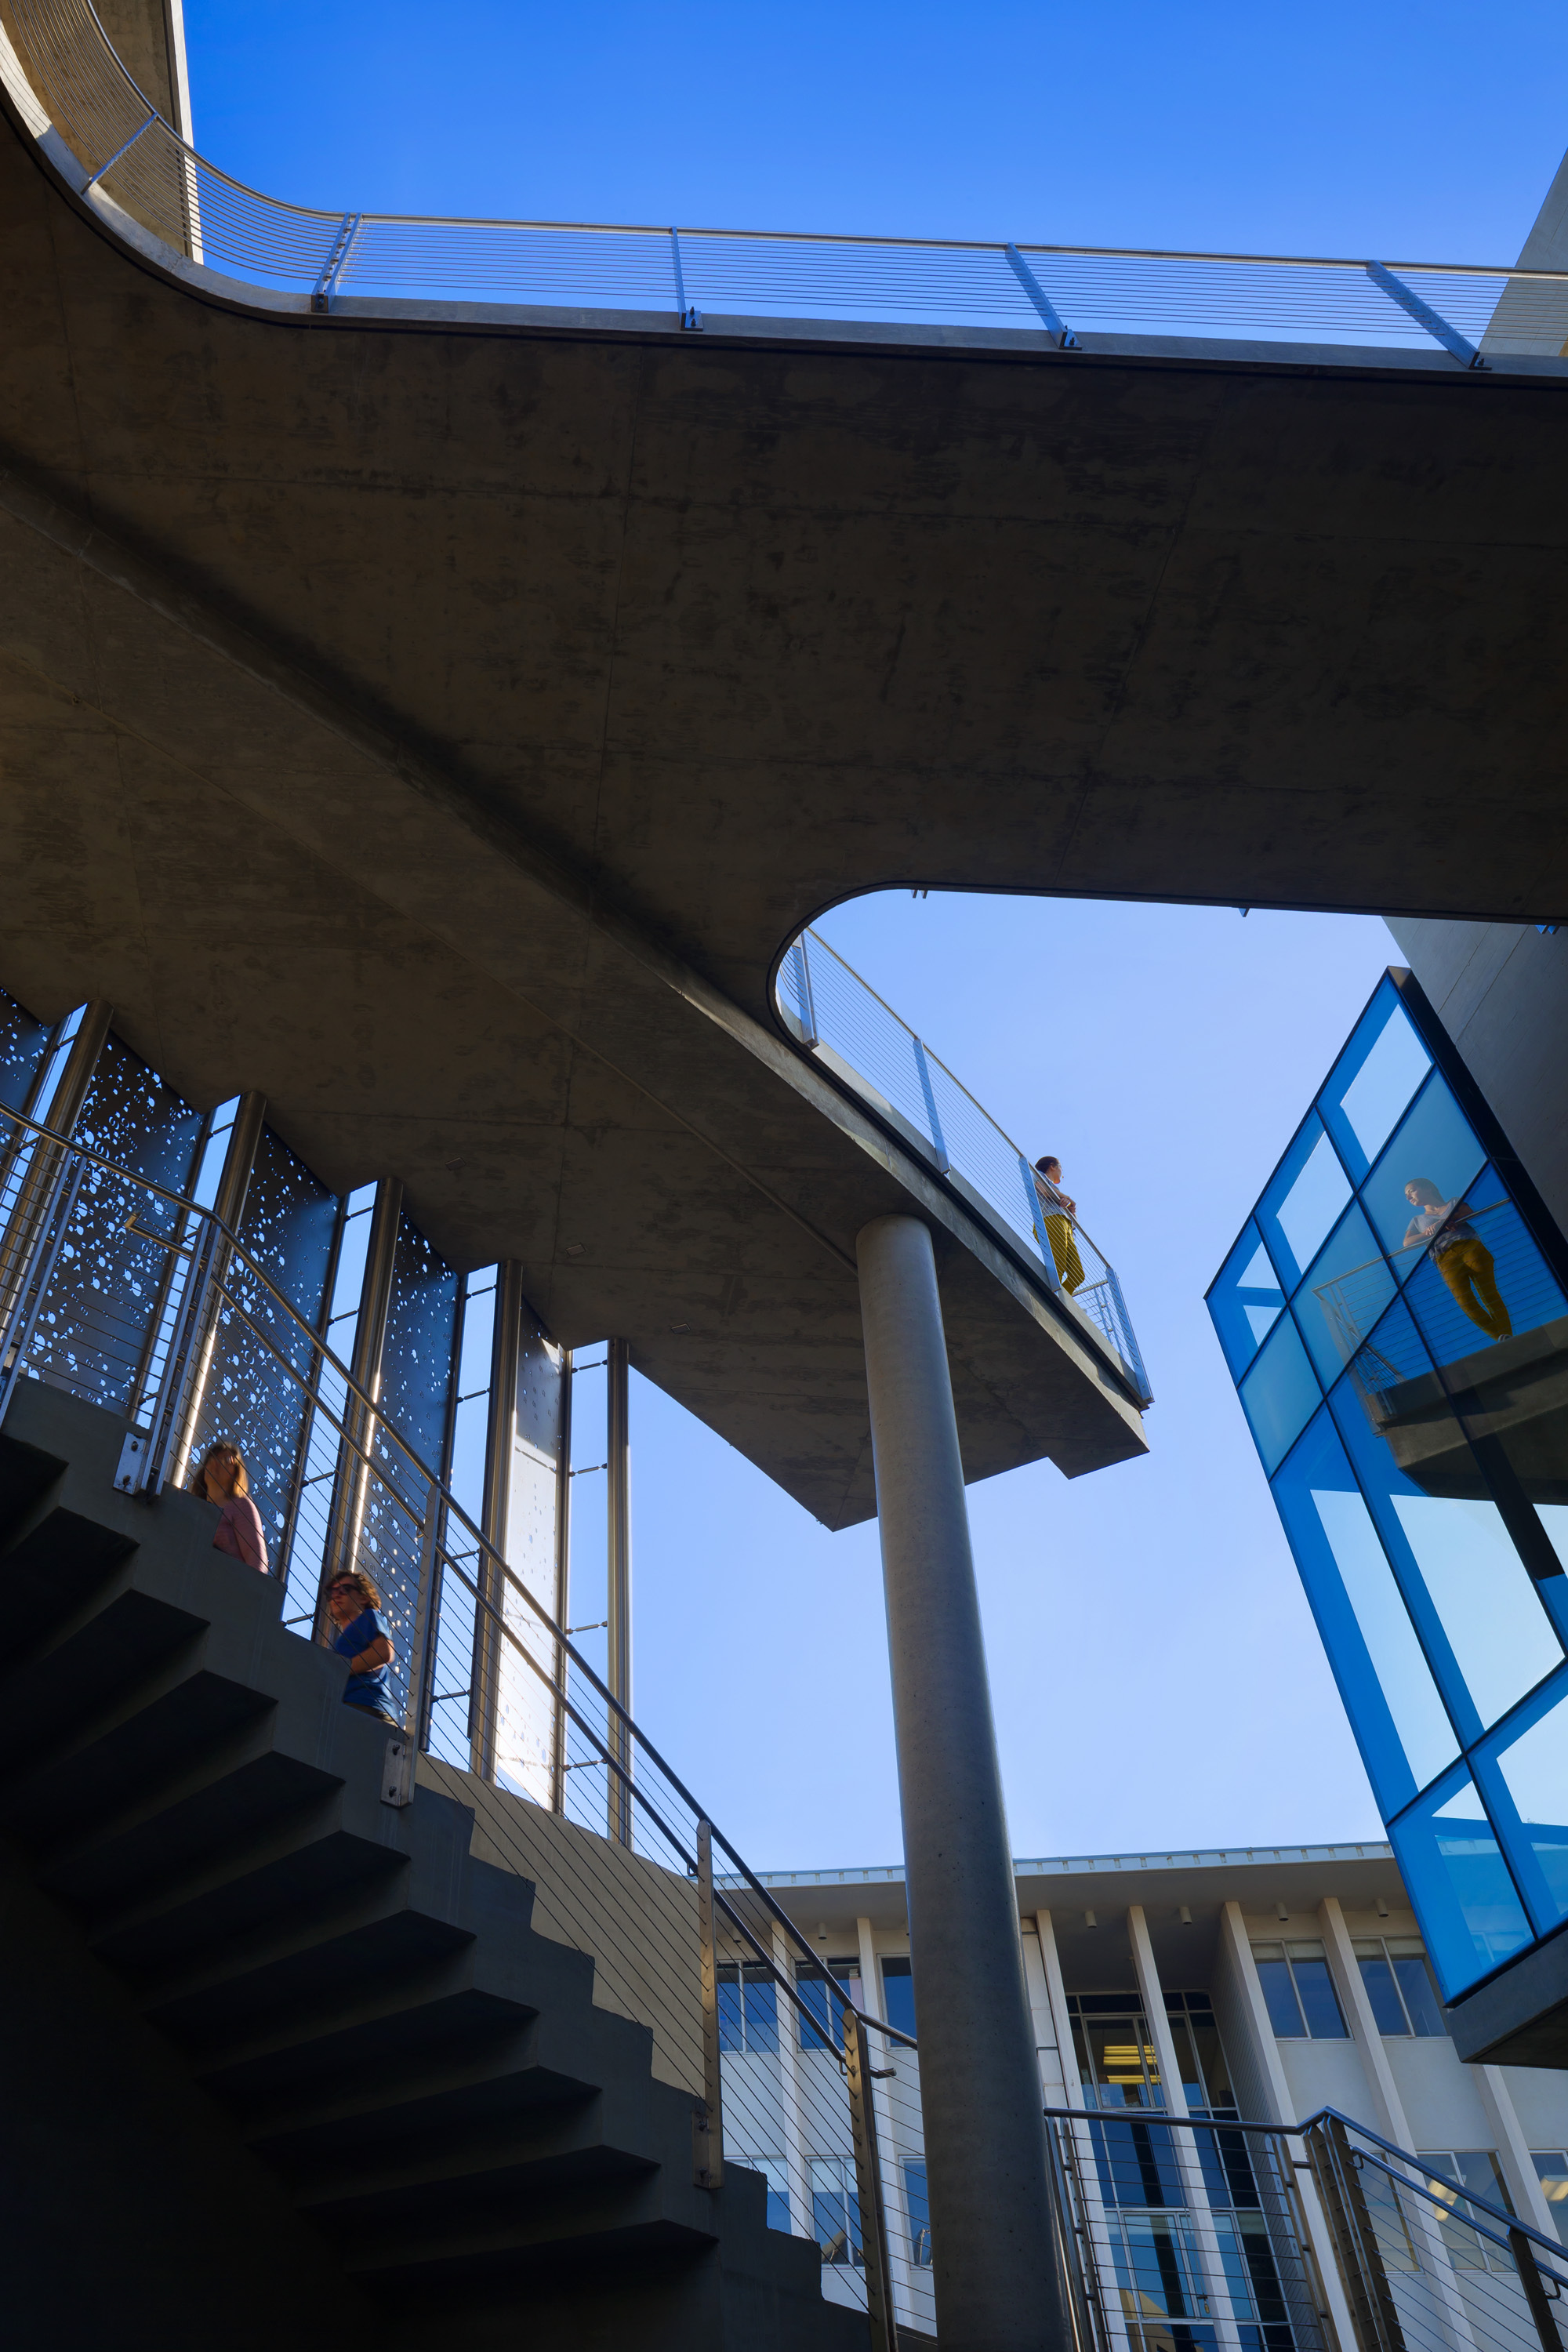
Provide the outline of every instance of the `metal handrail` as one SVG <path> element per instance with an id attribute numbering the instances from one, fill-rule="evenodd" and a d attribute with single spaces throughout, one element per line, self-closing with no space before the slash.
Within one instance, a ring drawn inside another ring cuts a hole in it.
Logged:
<path id="1" fill-rule="evenodd" d="M 1061 353 L 1080 352 L 1097 320 L 1111 320 L 1110 331 L 1289 337 L 1331 334 L 1341 345 L 1440 347 L 1467 368 L 1486 365 L 1483 350 L 1510 348 L 1498 325 L 1498 303 L 1536 289 L 1540 315 L 1522 320 L 1523 348 L 1556 357 L 1568 339 L 1568 273 L 1499 265 L 1273 255 L 846 233 L 472 218 L 309 207 L 269 197 L 209 163 L 153 109 L 114 49 L 90 0 L 7 0 L 27 90 L 14 93 L 25 115 L 39 114 L 75 147 L 89 184 L 115 176 L 110 201 L 198 265 L 218 248 L 228 281 L 299 290 L 327 313 L 354 280 L 447 299 L 478 270 L 492 299 L 531 239 L 637 240 L 658 262 L 657 276 L 622 280 L 608 305 L 669 313 L 679 331 L 704 331 L 704 315 L 731 310 L 731 331 L 758 332 L 758 320 L 805 311 L 843 320 L 845 301 L 909 320 L 984 319 L 1038 347 L 1042 336 Z M 833 255 L 888 260 L 886 286 L 768 281 L 777 257 Z M 949 257 L 972 277 L 963 289 L 926 284 L 917 300 L 899 277 L 900 258 Z M 552 274 L 559 253 L 531 290 L 544 308 L 607 299 L 590 268 L 571 286 Z M 466 231 L 480 240 L 515 239 L 517 250 L 498 272 L 474 247 L 435 257 L 419 241 L 460 239 Z M 1294 273 L 1289 284 L 1237 302 L 1222 283 L 1224 273 Z M 125 123 L 110 137 L 103 122 L 130 102 L 152 115 L 151 137 L 125 152 Z M 1313 315 L 1294 279 L 1308 272 L 1335 289 L 1343 316 Z M 735 249 L 769 257 L 747 285 L 721 275 Z M 696 257 L 721 249 L 721 276 L 706 292 L 691 276 Z M 1149 279 L 1129 304 L 1116 273 Z M 1165 280 L 1184 280 L 1168 300 L 1158 291 Z M 1080 273 L 1098 263 L 1106 270 L 1091 284 Z"/>
<path id="2" fill-rule="evenodd" d="M 1550 2239 L 1529 2223 L 1457 2183 L 1444 2185 L 1457 2197 L 1485 2212 L 1500 2223 L 1505 2232 L 1518 2232 L 1546 2252 L 1568 2272 L 1568 2252 L 1561 2242 Z M 1334 2120 L 1371 2142 L 1406 2167 L 1419 2166 L 1420 2158 L 1391 2142 L 1366 2125 L 1327 2105 L 1299 2125 L 1286 2127 L 1294 2135 L 1303 2134 L 1314 2125 Z M 1405 2185 L 1448 2210 L 1450 2197 L 1427 2189 L 1425 2184 L 1394 2175 Z M 1392 2168 L 1379 2158 L 1367 2158 L 1363 2159 L 1392 2174 Z M 1568 2289 L 1568 2275 L 1549 2273 L 1559 2284 Z"/>

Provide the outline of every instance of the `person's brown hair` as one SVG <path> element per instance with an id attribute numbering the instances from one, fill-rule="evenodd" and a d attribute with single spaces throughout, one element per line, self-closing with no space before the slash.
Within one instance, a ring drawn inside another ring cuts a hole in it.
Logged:
<path id="1" fill-rule="evenodd" d="M 359 1593 L 366 1609 L 379 1609 L 382 1604 L 382 1595 L 371 1579 L 364 1573 L 356 1570 L 345 1570 L 331 1575 L 327 1589 L 329 1595 L 339 1587 L 345 1585 L 353 1587 Z"/>
<path id="2" fill-rule="evenodd" d="M 205 1473 L 214 1465 L 233 1465 L 233 1474 L 228 1491 L 230 1499 L 247 1497 L 249 1493 L 247 1470 L 241 1450 L 230 1441 L 217 1441 L 209 1446 L 198 1468 L 195 1483 L 196 1493 L 205 1496 Z"/>
<path id="3" fill-rule="evenodd" d="M 1052 1167 L 1056 1168 L 1059 1174 L 1060 1167 L 1059 1159 L 1054 1155 L 1046 1155 L 1037 1160 L 1035 1166 L 1037 1171 L 1046 1175 Z"/>
<path id="4" fill-rule="evenodd" d="M 1406 1181 L 1406 1192 L 1415 1194 L 1417 1204 L 1424 1207 L 1443 1205 L 1445 1196 L 1432 1180 L 1425 1177 L 1414 1177 Z"/>

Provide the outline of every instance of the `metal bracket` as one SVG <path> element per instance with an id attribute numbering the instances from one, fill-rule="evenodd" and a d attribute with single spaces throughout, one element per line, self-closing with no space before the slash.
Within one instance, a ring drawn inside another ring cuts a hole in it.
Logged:
<path id="1" fill-rule="evenodd" d="M 387 1739 L 380 1801 L 394 1808 L 404 1809 L 411 1804 L 414 1799 L 416 1750 L 415 1739 L 405 1734 L 398 1734 Z"/>
<path id="2" fill-rule="evenodd" d="M 1436 312 L 1387 267 L 1371 259 L 1363 265 L 1372 280 L 1468 369 L 1485 370 L 1488 365 L 1477 347 Z"/>
<path id="3" fill-rule="evenodd" d="M 310 297 L 310 310 L 315 312 L 327 312 L 331 310 L 337 286 L 346 266 L 363 218 L 361 215 L 345 215 L 342 220 L 331 252 Z"/>
<path id="4" fill-rule="evenodd" d="M 1005 256 L 1026 293 L 1048 331 L 1057 340 L 1059 349 L 1075 350 L 1079 348 L 1077 337 L 1062 320 L 1017 247 L 1011 243 L 1005 247 Z"/>
<path id="5" fill-rule="evenodd" d="M 107 174 L 138 142 L 153 122 L 159 119 L 155 111 L 150 111 L 146 119 L 132 135 L 84 184 L 83 194 L 88 193 L 101 182 Z"/>
<path id="6" fill-rule="evenodd" d="M 113 1484 L 115 1490 L 128 1494 L 136 1494 L 142 1486 L 144 1466 L 151 1450 L 152 1439 L 150 1433 L 140 1431 L 129 1432 L 123 1442 Z"/>

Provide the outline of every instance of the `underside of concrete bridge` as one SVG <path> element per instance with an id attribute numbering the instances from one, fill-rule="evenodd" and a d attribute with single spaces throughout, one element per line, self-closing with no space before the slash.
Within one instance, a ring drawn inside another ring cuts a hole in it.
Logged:
<path id="1" fill-rule="evenodd" d="M 770 981 L 799 926 L 846 896 L 897 885 L 1545 919 L 1568 912 L 1563 764 L 1568 459 L 1562 374 L 1205 354 L 1062 352 L 524 325 L 500 317 L 270 310 L 190 282 L 126 242 L 8 110 L 0 132 L 0 981 L 40 1014 L 108 997 L 121 1034 L 198 1103 L 258 1087 L 280 1132 L 334 1185 L 395 1172 L 418 1221 L 454 1264 L 518 1258 L 536 1309 L 565 1342 L 625 1331 L 638 1366 L 836 1527 L 874 1508 L 853 1239 L 869 1218 L 914 1206 L 935 1232 L 967 1476 L 1050 1454 L 1069 1475 L 1142 1450 L 1134 1405 L 994 1235 L 784 1034 Z"/>

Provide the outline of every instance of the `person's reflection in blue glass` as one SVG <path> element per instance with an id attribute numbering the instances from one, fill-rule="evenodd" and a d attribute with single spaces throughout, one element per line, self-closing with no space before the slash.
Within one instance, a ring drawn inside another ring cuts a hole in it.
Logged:
<path id="1" fill-rule="evenodd" d="M 1466 1199 L 1445 1200 L 1438 1187 L 1427 1177 L 1414 1177 L 1405 1186 L 1405 1196 L 1415 1212 L 1404 1238 L 1406 1249 L 1424 1244 L 1462 1312 L 1495 1341 L 1512 1336 L 1512 1322 L 1496 1283 L 1494 1257 L 1468 1221 L 1474 1213 Z"/>

